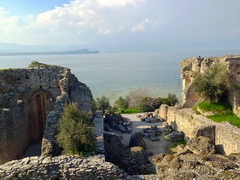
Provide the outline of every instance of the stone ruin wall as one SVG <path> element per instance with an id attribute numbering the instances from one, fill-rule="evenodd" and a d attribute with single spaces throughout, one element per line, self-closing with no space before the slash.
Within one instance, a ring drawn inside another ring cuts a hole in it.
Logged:
<path id="1" fill-rule="evenodd" d="M 43 146 L 47 152 L 44 154 L 52 153 L 53 148 L 49 146 L 54 140 L 56 124 L 63 106 L 66 101 L 76 102 L 81 110 L 92 112 L 92 94 L 88 87 L 84 84 L 78 81 L 76 77 L 72 74 L 69 69 L 58 66 L 45 65 L 44 67 L 32 67 L 28 69 L 16 69 L 0 70 L 0 149 L 0 164 L 13 159 L 17 159 L 21 157 L 31 143 L 40 143 L 44 135 Z"/>
<path id="2" fill-rule="evenodd" d="M 97 112 L 94 121 L 95 133 L 97 141 L 97 151 L 98 155 L 87 157 L 86 158 L 77 156 L 62 156 L 48 157 L 48 150 L 47 148 L 41 156 L 32 157 L 28 157 L 23 159 L 10 161 L 0 166 L 0 178 L 12 179 L 16 178 L 17 179 L 75 179 L 87 180 L 91 179 L 106 180 L 132 180 L 130 179 L 139 180 L 155 180 L 160 179 L 157 174 L 149 175 L 129 175 L 117 166 L 112 163 L 105 160 L 105 156 L 104 141 L 103 137 L 104 131 L 104 120 L 101 112 Z M 52 120 L 57 119 L 56 115 L 52 110 L 47 117 Z M 58 101 L 55 103 L 58 104 L 62 102 Z M 49 122 L 49 120 L 46 121 Z"/>
<path id="3" fill-rule="evenodd" d="M 160 114 L 159 115 L 163 117 L 167 115 L 167 119 L 165 119 L 169 125 L 171 125 L 175 130 L 184 132 L 186 139 L 190 139 L 199 136 L 203 136 L 208 137 L 215 142 L 216 147 L 218 152 L 222 154 L 240 153 L 240 129 L 232 125 L 227 122 L 217 123 L 212 121 L 201 115 L 198 115 L 189 108 L 185 108 L 181 109 L 177 107 L 170 107 L 166 108 L 166 105 L 162 105 L 159 110 Z"/>
<path id="4" fill-rule="evenodd" d="M 223 62 L 227 63 L 227 65 L 230 71 L 233 75 L 233 81 L 230 93 L 229 94 L 229 100 L 233 108 L 234 113 L 239 116 L 240 116 L 240 55 L 231 55 L 227 56 L 217 57 L 204 58 L 198 57 L 200 58 L 191 58 L 181 61 L 180 65 L 181 67 L 182 88 L 182 106 L 186 108 L 189 108 L 194 106 L 200 99 L 200 98 L 199 94 L 194 91 L 192 85 L 192 83 L 194 79 L 194 74 L 197 72 L 204 73 L 205 70 L 209 68 L 212 64 L 219 62 Z"/>
<path id="5" fill-rule="evenodd" d="M 105 157 L 102 155 L 97 155 L 84 158 L 77 156 L 68 156 L 46 157 L 30 157 L 19 160 L 15 160 L 8 162 L 3 165 L 0 165 L 0 179 L 70 179 L 93 180 L 133 180 L 156 180 L 160 179 L 157 174 L 151 175 L 136 175 L 130 176 L 113 164 L 105 161 Z"/>

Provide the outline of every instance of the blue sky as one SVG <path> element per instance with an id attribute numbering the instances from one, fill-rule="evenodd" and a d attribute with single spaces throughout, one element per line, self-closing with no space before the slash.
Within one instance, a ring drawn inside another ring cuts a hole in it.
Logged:
<path id="1" fill-rule="evenodd" d="M 122 51 L 129 50 L 146 51 L 150 50 L 195 49 L 236 49 L 240 48 L 240 13 L 239 9 L 240 5 L 240 0 L 200 0 L 196 1 L 184 0 L 81 0 L 22 0 L 0 0 L 0 42 L 11 43 L 15 43 L 23 45 L 45 45 L 96 49 L 104 51 L 113 51 L 118 50 Z"/>

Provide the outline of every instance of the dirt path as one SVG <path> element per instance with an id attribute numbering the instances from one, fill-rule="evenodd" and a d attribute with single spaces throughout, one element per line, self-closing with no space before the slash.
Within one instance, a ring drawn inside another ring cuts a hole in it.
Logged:
<path id="1" fill-rule="evenodd" d="M 156 125 L 161 129 L 164 127 L 162 122 L 152 123 L 148 123 L 144 121 L 142 121 L 138 118 L 135 116 L 138 114 L 122 114 L 122 118 L 126 118 L 132 121 L 132 132 L 131 134 L 121 133 L 116 133 L 120 135 L 124 138 L 121 140 L 124 145 L 128 146 L 131 135 L 136 132 L 143 132 L 143 129 Z M 169 143 L 168 141 L 164 139 L 164 134 L 163 132 L 159 138 L 161 140 L 157 141 L 151 141 L 150 139 L 144 138 L 143 138 L 147 146 L 147 150 L 152 151 L 154 155 L 157 154 L 161 153 L 165 153 L 165 148 L 168 143 Z"/>

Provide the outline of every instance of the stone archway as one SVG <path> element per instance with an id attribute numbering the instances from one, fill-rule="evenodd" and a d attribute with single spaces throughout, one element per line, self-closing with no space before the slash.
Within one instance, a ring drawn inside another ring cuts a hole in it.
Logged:
<path id="1" fill-rule="evenodd" d="M 31 142 L 35 144 L 39 144 L 41 141 L 42 140 L 44 131 L 47 114 L 54 108 L 55 100 L 54 96 L 49 92 L 44 90 L 39 90 L 35 92 L 34 92 L 31 98 L 30 103 L 31 104 L 30 107 L 29 117 L 31 130 Z"/>

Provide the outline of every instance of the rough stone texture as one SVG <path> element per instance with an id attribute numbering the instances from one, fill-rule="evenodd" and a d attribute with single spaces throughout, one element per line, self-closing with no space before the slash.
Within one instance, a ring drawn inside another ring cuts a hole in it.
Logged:
<path id="1" fill-rule="evenodd" d="M 199 137 L 191 139 L 188 141 L 187 146 L 191 152 L 193 152 L 195 154 L 214 154 L 215 152 L 215 147 L 212 141 L 208 138 L 203 136 L 199 136 Z"/>
<path id="2" fill-rule="evenodd" d="M 165 104 L 162 104 L 159 109 L 159 113 L 158 114 L 163 120 L 167 120 L 167 116 L 168 108 L 169 106 Z"/>
<path id="3" fill-rule="evenodd" d="M 143 174 L 148 170 L 152 172 L 153 171 L 152 166 L 148 160 L 148 156 L 147 151 L 145 151 L 142 147 L 138 146 L 132 147 L 130 148 L 124 147 L 119 138 L 113 133 L 105 132 L 104 135 L 104 141 L 105 151 L 106 161 L 112 162 L 113 163 L 118 166 L 126 172 L 131 175 L 136 175 Z"/>
<path id="4" fill-rule="evenodd" d="M 204 136 L 210 138 L 214 143 L 216 147 L 216 151 L 219 153 L 224 154 L 239 153 L 240 151 L 240 129 L 232 125 L 227 122 L 217 123 L 201 115 L 198 115 L 194 113 L 191 109 L 186 108 L 180 109 L 177 107 L 170 107 L 169 106 L 167 115 L 168 119 L 167 120 L 168 124 L 172 126 L 176 131 L 180 131 L 184 132 L 185 136 L 185 139 L 190 139 L 194 138 L 198 136 Z"/>
<path id="5" fill-rule="evenodd" d="M 148 171 L 153 171 L 155 170 L 151 169 L 152 165 L 150 163 L 148 159 L 148 155 L 146 151 L 141 147 L 140 146 L 136 146 L 134 147 L 129 148 L 131 149 L 126 150 L 124 155 L 122 158 L 122 167 L 120 166 L 123 170 L 124 169 L 128 174 L 133 175 L 139 175 L 144 174 Z"/>
<path id="6" fill-rule="evenodd" d="M 132 134 L 130 138 L 129 145 L 129 147 L 140 146 L 145 149 L 146 149 L 146 144 L 143 139 L 142 136 L 143 138 L 143 134 L 140 132 L 135 132 L 137 133 Z"/>
<path id="7" fill-rule="evenodd" d="M 232 82 L 231 90 L 229 94 L 229 99 L 233 108 L 234 113 L 240 116 L 240 89 L 239 91 L 240 83 L 240 55 L 230 55 L 226 56 L 219 57 L 201 58 L 191 58 L 181 61 L 180 66 L 181 64 L 181 77 L 183 80 L 183 89 L 182 106 L 186 108 L 189 108 L 194 106 L 197 101 L 199 101 L 200 97 L 198 93 L 197 93 L 193 90 L 192 83 L 194 79 L 193 75 L 197 72 L 204 73 L 205 70 L 209 68 L 212 64 L 219 62 L 224 62 L 227 64 L 228 68 L 233 75 Z"/>
<path id="8" fill-rule="evenodd" d="M 43 151 L 48 150 L 48 152 L 43 152 L 43 154 L 50 154 L 55 151 L 53 143 L 54 136 L 56 133 L 56 123 L 58 120 L 62 107 L 66 101 L 76 102 L 81 110 L 86 111 L 92 111 L 92 94 L 88 87 L 84 84 L 79 82 L 75 76 L 71 74 L 69 69 L 59 66 L 43 65 L 36 64 L 38 65 L 32 66 L 28 69 L 16 69 L 0 70 L 0 152 L 0 164 L 10 160 L 20 158 L 31 143 L 40 143 L 44 135 L 43 144 Z"/>
<path id="9" fill-rule="evenodd" d="M 190 151 L 178 152 L 173 155 L 169 155 L 161 154 L 153 158 L 155 158 L 153 162 L 156 164 L 156 170 L 159 177 L 165 180 L 179 179 L 217 179 L 215 180 L 222 179 L 222 180 L 229 179 L 234 179 L 238 180 L 240 177 L 240 165 L 239 167 L 240 159 L 240 154 L 232 154 L 228 156 L 217 154 L 208 154 L 208 152 L 199 154 L 199 153 L 196 149 L 192 148 L 193 151 L 189 150 Z M 204 137 L 200 137 L 191 141 L 197 142 L 208 139 Z M 192 153 L 197 151 L 197 154 Z"/>
<path id="10" fill-rule="evenodd" d="M 103 115 L 102 111 L 97 111 L 93 122 L 94 124 L 95 130 L 94 130 L 96 138 L 96 145 L 97 153 L 99 154 L 103 154 L 105 153 L 104 140 L 104 122 Z"/>
<path id="11" fill-rule="evenodd" d="M 105 153 L 106 161 L 108 161 L 118 165 L 121 165 L 123 156 L 124 153 L 127 148 L 123 146 L 123 145 L 117 135 L 113 133 L 105 132 L 104 133 L 104 139 Z"/>
<path id="12" fill-rule="evenodd" d="M 82 158 L 78 156 L 69 156 L 47 157 L 34 157 L 26 158 L 19 160 L 11 161 L 5 164 L 0 166 L 0 178 L 9 179 L 70 179 L 93 180 L 95 179 L 102 180 L 108 180 L 131 179 L 124 171 L 120 169 L 112 163 L 106 162 L 103 155 L 98 155 L 86 158 Z"/>

